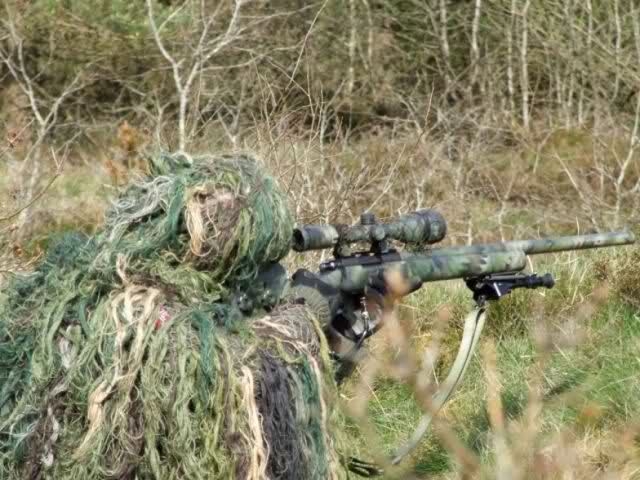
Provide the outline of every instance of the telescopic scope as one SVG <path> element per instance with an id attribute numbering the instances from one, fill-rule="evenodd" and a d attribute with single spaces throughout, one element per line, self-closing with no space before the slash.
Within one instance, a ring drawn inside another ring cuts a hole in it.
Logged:
<path id="1" fill-rule="evenodd" d="M 431 209 L 424 209 L 403 215 L 388 223 L 378 223 L 374 214 L 369 212 L 363 213 L 359 224 L 353 225 L 304 225 L 294 229 L 292 247 L 296 251 L 301 252 L 335 247 L 341 245 L 362 242 L 374 243 L 386 240 L 394 240 L 409 244 L 433 244 L 439 242 L 445 237 L 447 228 L 445 218 L 438 212 Z"/>

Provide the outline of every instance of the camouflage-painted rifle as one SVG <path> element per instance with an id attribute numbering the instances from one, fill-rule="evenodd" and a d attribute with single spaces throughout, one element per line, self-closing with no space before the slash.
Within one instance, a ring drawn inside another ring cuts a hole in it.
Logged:
<path id="1" fill-rule="evenodd" d="M 338 335 L 358 343 L 373 333 L 371 325 L 368 330 L 362 319 L 362 301 L 368 291 L 384 289 L 384 274 L 391 269 L 399 271 L 409 293 L 417 289 L 424 283 L 457 278 L 464 279 L 479 304 L 498 299 L 516 288 L 551 288 L 555 282 L 549 274 L 541 276 L 518 273 L 526 267 L 526 255 L 623 245 L 634 243 L 634 235 L 630 232 L 616 232 L 454 247 L 436 248 L 430 246 L 445 238 L 447 227 L 443 216 L 434 210 L 422 210 L 399 217 L 395 222 L 380 224 L 371 213 L 364 213 L 358 225 L 306 225 L 295 228 L 293 236 L 293 249 L 299 252 L 329 248 L 333 248 L 334 258 L 321 264 L 318 273 L 300 269 L 293 275 L 291 285 L 296 289 L 303 289 L 305 294 L 322 315 L 322 320 L 333 335 Z M 397 251 L 391 244 L 392 239 L 411 246 L 411 252 Z M 367 243 L 370 248 L 365 251 L 353 251 L 354 243 Z"/>
<path id="2" fill-rule="evenodd" d="M 299 252 L 332 248 L 334 258 L 321 264 L 318 273 L 300 269 L 292 276 L 288 295 L 305 302 L 314 310 L 322 322 L 339 364 L 338 381 L 351 372 L 357 353 L 365 340 L 380 328 L 381 306 L 387 291 L 386 272 L 394 270 L 400 273 L 405 294 L 414 291 L 426 282 L 460 278 L 464 280 L 471 291 L 477 307 L 467 318 L 459 351 L 450 372 L 432 400 L 436 411 L 445 403 L 461 380 L 477 343 L 484 324 L 486 302 L 500 298 L 516 288 L 551 288 L 555 284 L 552 276 L 521 273 L 527 263 L 527 255 L 624 245 L 634 243 L 634 235 L 629 232 L 617 232 L 549 238 L 457 247 L 435 248 L 431 246 L 445 238 L 447 227 L 443 216 L 434 210 L 421 210 L 400 217 L 391 223 L 379 224 L 373 214 L 364 213 L 358 225 L 306 225 L 296 228 L 293 235 L 293 249 Z M 408 443 L 397 450 L 392 460 L 395 464 L 414 448 L 429 426 L 431 415 L 425 415 Z M 392 247 L 392 240 L 409 246 L 409 251 L 399 251 Z M 353 244 L 368 244 L 366 251 L 354 250 Z"/>

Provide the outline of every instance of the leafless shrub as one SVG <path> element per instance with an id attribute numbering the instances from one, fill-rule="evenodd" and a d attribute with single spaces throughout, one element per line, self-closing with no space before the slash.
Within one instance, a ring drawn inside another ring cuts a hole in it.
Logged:
<path id="1" fill-rule="evenodd" d="M 83 72 L 78 72 L 69 83 L 56 95 L 51 95 L 47 90 L 40 88 L 35 79 L 43 72 L 33 72 L 27 66 L 26 56 L 23 39 L 18 30 L 19 16 L 5 4 L 5 17 L 0 23 L 0 63 L 8 72 L 14 86 L 16 105 L 16 118 L 12 118 L 6 136 L 5 144 L 0 149 L 0 153 L 12 182 L 13 197 L 12 201 L 3 201 L 0 217 L 0 234 L 2 234 L 2 243 L 8 243 L 14 251 L 19 251 L 21 243 L 25 238 L 30 220 L 31 207 L 44 196 L 49 188 L 61 173 L 68 147 L 74 140 L 73 136 L 61 146 L 55 146 L 48 143 L 51 132 L 58 123 L 61 106 L 72 95 L 80 90 L 84 83 Z M 53 163 L 48 167 L 47 162 Z"/>

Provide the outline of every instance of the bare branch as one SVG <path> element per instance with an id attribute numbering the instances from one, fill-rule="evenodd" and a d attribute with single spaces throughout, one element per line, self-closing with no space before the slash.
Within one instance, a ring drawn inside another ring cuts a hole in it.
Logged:
<path id="1" fill-rule="evenodd" d="M 59 176 L 62 174 L 63 170 L 64 161 L 59 161 L 56 156 L 55 152 L 52 148 L 51 153 L 56 165 L 56 169 L 53 175 L 49 179 L 48 183 L 36 194 L 29 199 L 27 203 L 18 208 L 10 214 L 0 217 L 0 222 L 5 222 L 14 219 L 27 210 L 43 197 L 47 192 Z"/>
<path id="2" fill-rule="evenodd" d="M 219 2 L 212 13 L 207 15 L 204 2 L 200 2 L 199 36 L 190 54 L 179 59 L 169 52 L 161 35 L 162 28 L 178 14 L 182 6 L 171 14 L 160 26 L 156 24 L 153 11 L 152 0 L 146 0 L 147 13 L 150 27 L 157 47 L 172 69 L 174 84 L 179 103 L 178 120 L 178 149 L 184 152 L 187 144 L 187 123 L 188 107 L 192 94 L 191 90 L 197 77 L 205 71 L 208 62 L 241 36 L 242 30 L 239 25 L 241 9 L 252 0 L 234 0 L 233 5 L 233 10 L 225 31 L 220 35 L 209 40 L 211 28 L 220 13 L 223 3 Z"/>

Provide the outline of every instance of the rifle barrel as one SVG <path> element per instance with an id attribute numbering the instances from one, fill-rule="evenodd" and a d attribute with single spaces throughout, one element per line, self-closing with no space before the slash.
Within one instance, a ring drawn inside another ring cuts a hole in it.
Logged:
<path id="1" fill-rule="evenodd" d="M 447 247 L 430 250 L 434 253 L 441 255 L 484 254 L 495 252 L 518 250 L 530 255 L 576 250 L 633 244 L 635 240 L 634 234 L 630 232 L 610 232 L 596 234 L 554 237 L 539 239 L 513 241 L 455 247 Z"/>

